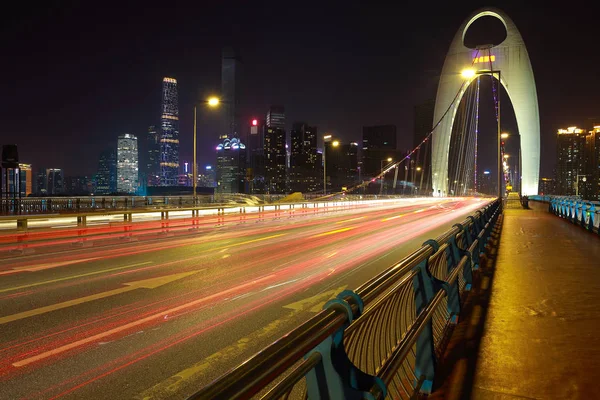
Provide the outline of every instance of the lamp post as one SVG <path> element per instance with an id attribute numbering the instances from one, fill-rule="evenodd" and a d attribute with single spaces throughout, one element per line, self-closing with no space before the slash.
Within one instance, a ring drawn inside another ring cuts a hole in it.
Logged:
<path id="1" fill-rule="evenodd" d="M 380 190 L 379 194 L 382 195 L 383 190 L 384 176 L 385 178 L 384 169 L 383 163 L 385 162 L 389 162 L 388 163 L 385 167 L 386 169 L 393 161 L 394 160 L 390 157 L 386 158 L 388 159 L 384 159 L 380 161 L 381 174 L 380 183 Z"/>
<path id="2" fill-rule="evenodd" d="M 197 106 L 198 104 L 194 104 L 194 114 L 193 137 L 193 196 L 194 206 L 196 203 L 197 181 Z M 218 106 L 221 102 L 219 98 L 215 97 L 211 97 L 205 101 L 198 103 L 201 104 L 206 104 L 210 107 L 214 108 Z"/>
<path id="3" fill-rule="evenodd" d="M 578 196 L 579 188 L 579 177 L 583 177 L 582 180 L 585 183 L 587 181 L 586 174 L 578 174 L 576 178 L 576 191 L 575 196 Z"/>
<path id="4" fill-rule="evenodd" d="M 501 180 L 502 176 L 501 143 L 500 104 L 501 70 L 482 70 L 476 71 L 472 69 L 466 69 L 461 72 L 462 77 L 469 80 L 473 79 L 476 75 L 485 75 L 490 74 L 494 78 L 494 74 L 498 74 L 498 81 L 497 104 L 497 142 L 498 159 L 497 161 L 498 173 L 497 180 L 498 178 L 497 191 L 498 198 L 502 198 L 502 184 Z"/>
<path id="5" fill-rule="evenodd" d="M 332 141 L 332 135 L 326 135 L 322 138 L 324 139 L 323 154 L 323 181 L 324 197 L 327 193 L 327 184 L 326 163 L 326 151 L 327 143 L 331 142 L 332 147 L 336 147 L 339 146 L 339 141 L 335 140 Z"/>
<path id="6" fill-rule="evenodd" d="M 521 135 L 517 133 L 518 134 L 511 134 L 504 132 L 501 135 L 501 139 L 506 139 L 511 137 L 512 136 L 517 136 L 518 138 L 518 161 L 517 159 L 518 165 L 517 177 L 519 188 L 519 196 L 523 195 L 522 194 L 522 166 L 521 143 Z M 504 142 L 502 142 L 502 145 L 504 145 Z"/>

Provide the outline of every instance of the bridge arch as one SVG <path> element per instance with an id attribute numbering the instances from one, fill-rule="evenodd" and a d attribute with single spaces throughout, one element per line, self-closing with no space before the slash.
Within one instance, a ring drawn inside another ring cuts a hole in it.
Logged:
<path id="1" fill-rule="evenodd" d="M 465 20 L 455 35 L 443 65 L 435 103 L 434 122 L 440 121 L 451 105 L 451 109 L 434 131 L 432 137 L 432 180 L 434 196 L 448 194 L 448 161 L 452 128 L 458 107 L 466 89 L 476 77 L 463 86 L 464 79 L 460 72 L 466 68 L 479 69 L 477 63 L 473 65 L 474 57 L 488 55 L 486 49 L 485 54 L 464 46 L 464 37 L 470 25 L 481 17 L 489 16 L 497 18 L 504 24 L 507 34 L 506 39 L 501 43 L 491 47 L 490 54 L 494 56 L 493 71 L 500 70 L 501 83 L 507 92 L 513 106 L 521 139 L 522 159 L 522 192 L 525 196 L 538 194 L 538 188 L 540 161 L 540 134 L 539 111 L 535 82 L 529 56 L 523 40 L 515 24 L 503 11 L 495 8 L 483 8 L 476 11 Z M 480 68 L 489 70 L 489 62 L 487 62 Z"/>

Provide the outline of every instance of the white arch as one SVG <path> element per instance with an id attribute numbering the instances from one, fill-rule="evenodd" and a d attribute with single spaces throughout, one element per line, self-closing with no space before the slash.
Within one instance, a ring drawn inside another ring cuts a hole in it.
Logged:
<path id="1" fill-rule="evenodd" d="M 452 42 L 444 63 L 438 89 L 435 106 L 434 121 L 438 122 L 451 104 L 464 81 L 460 71 L 470 67 L 478 51 L 464 46 L 464 37 L 470 25 L 481 17 L 490 16 L 497 18 L 504 24 L 508 37 L 500 44 L 489 50 L 494 57 L 493 70 L 500 70 L 502 84 L 506 90 L 514 108 L 519 132 L 521 136 L 522 162 L 522 195 L 533 195 L 538 193 L 540 158 L 540 134 L 539 113 L 536 89 L 531 63 L 523 40 L 513 21 L 501 10 L 494 8 L 484 8 L 475 12 L 461 25 Z M 432 134 L 432 179 L 434 195 L 448 192 L 448 161 L 451 131 L 458 105 L 468 85 L 465 85 L 448 114 Z M 482 64 L 479 68 L 489 70 L 489 63 Z M 487 56 L 487 49 L 483 55 L 480 51 L 480 56 Z M 476 63 L 473 68 L 478 69 Z"/>

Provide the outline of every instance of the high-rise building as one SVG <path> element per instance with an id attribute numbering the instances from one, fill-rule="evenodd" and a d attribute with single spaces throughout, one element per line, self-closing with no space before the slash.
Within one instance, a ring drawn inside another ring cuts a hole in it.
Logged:
<path id="1" fill-rule="evenodd" d="M 98 167 L 95 180 L 95 194 L 102 195 L 108 195 L 117 191 L 116 185 L 117 181 L 117 171 L 116 152 L 112 146 L 103 151 L 100 155 L 98 163 Z"/>
<path id="2" fill-rule="evenodd" d="M 64 193 L 64 174 L 62 169 L 56 168 L 50 168 L 46 170 L 46 175 L 47 179 L 46 184 L 47 194 L 50 196 L 59 195 Z"/>
<path id="3" fill-rule="evenodd" d="M 266 126 L 272 128 L 279 128 L 285 131 L 285 110 L 283 106 L 271 106 L 267 113 L 266 120 Z"/>
<path id="4" fill-rule="evenodd" d="M 600 125 L 593 127 L 588 133 L 586 137 L 585 154 L 585 169 L 586 179 L 584 192 L 583 194 L 585 199 L 595 201 L 600 200 Z"/>
<path id="5" fill-rule="evenodd" d="M 265 121 L 260 121 L 257 119 L 252 119 L 248 128 L 248 133 L 246 141 L 248 158 L 247 161 L 247 173 L 249 180 L 249 193 L 258 194 L 262 194 L 266 192 L 265 176 L 264 138 L 266 130 Z"/>
<path id="6" fill-rule="evenodd" d="M 270 194 L 281 193 L 286 193 L 286 134 L 283 128 L 265 127 L 264 144 L 265 179 L 266 192 Z"/>
<path id="7" fill-rule="evenodd" d="M 375 176 L 381 172 L 381 161 L 390 158 L 397 159 L 396 148 L 396 125 L 381 125 L 377 126 L 363 127 L 362 160 L 362 175 L 366 177 Z"/>
<path id="8" fill-rule="evenodd" d="M 576 186 L 582 177 L 584 177 L 585 165 L 585 158 L 584 153 L 585 149 L 586 137 L 585 131 L 576 127 L 570 127 L 566 129 L 559 129 L 557 133 L 557 190 L 559 195 L 572 196 L 580 191 Z M 583 178 L 580 182 L 583 183 Z"/>
<path id="9" fill-rule="evenodd" d="M 542 195 L 553 195 L 556 193 L 555 184 L 555 180 L 551 178 L 540 178 L 539 185 L 539 194 Z"/>
<path id="10" fill-rule="evenodd" d="M 29 195 L 33 192 L 33 181 L 32 168 L 31 164 L 19 163 L 20 193 L 21 197 L 25 197 Z"/>
<path id="11" fill-rule="evenodd" d="M 148 186 L 160 186 L 160 178 L 161 170 L 160 166 L 161 146 L 161 135 L 154 125 L 153 125 L 148 128 L 148 131 L 146 137 L 146 154 L 145 175 L 146 181 Z"/>
<path id="12" fill-rule="evenodd" d="M 161 132 L 160 143 L 160 186 L 177 186 L 177 176 L 179 173 L 179 124 L 178 101 L 177 80 L 169 77 L 163 78 L 162 95 Z"/>
<path id="13" fill-rule="evenodd" d="M 39 195 L 43 195 L 47 194 L 47 178 L 46 169 L 44 168 L 40 168 L 35 175 L 35 185 L 34 189 L 35 193 Z"/>
<path id="14" fill-rule="evenodd" d="M 126 133 L 119 135 L 117 142 L 117 192 L 134 194 L 138 188 L 138 148 L 137 137 L 131 134 Z"/>
<path id="15" fill-rule="evenodd" d="M 239 137 L 239 93 L 241 70 L 241 60 L 232 48 L 228 47 L 223 49 L 222 54 L 221 87 L 221 94 L 223 102 L 222 107 L 224 119 L 223 131 L 219 136 L 220 139 Z"/>
<path id="16" fill-rule="evenodd" d="M 216 173 L 217 187 L 217 193 L 223 194 L 236 193 L 246 193 L 246 146 L 237 138 L 231 139 L 225 139 L 217 147 L 217 169 Z"/>
<path id="17" fill-rule="evenodd" d="M 334 140 L 325 142 L 326 152 L 326 166 L 328 181 L 328 192 L 338 192 L 352 188 L 358 183 L 358 143 L 355 142 L 333 146 Z"/>
<path id="18" fill-rule="evenodd" d="M 289 175 L 290 192 L 313 192 L 320 189 L 321 185 L 321 169 L 317 162 L 317 128 L 308 126 L 305 122 L 295 122 L 290 132 L 291 140 Z"/>

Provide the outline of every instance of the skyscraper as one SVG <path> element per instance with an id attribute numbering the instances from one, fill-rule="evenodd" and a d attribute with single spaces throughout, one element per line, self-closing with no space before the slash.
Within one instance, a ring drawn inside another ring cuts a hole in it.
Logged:
<path id="1" fill-rule="evenodd" d="M 237 138 L 231 139 L 224 139 L 222 143 L 217 146 L 217 169 L 216 173 L 217 187 L 217 192 L 222 194 L 237 193 L 245 193 L 246 161 L 246 146 Z"/>
<path id="2" fill-rule="evenodd" d="M 585 146 L 585 131 L 576 127 L 570 127 L 566 129 L 559 129 L 557 133 L 557 184 L 558 194 L 569 196 L 574 195 L 579 191 L 575 189 L 578 181 L 578 176 L 583 179 L 585 164 L 584 154 Z"/>
<path id="3" fill-rule="evenodd" d="M 146 162 L 145 169 L 146 181 L 148 186 L 160 186 L 160 172 L 161 174 L 160 166 L 161 144 L 161 136 L 155 126 L 153 125 L 149 127 L 146 137 Z"/>
<path id="4" fill-rule="evenodd" d="M 271 106 L 267 113 L 266 120 L 266 126 L 272 128 L 279 128 L 285 130 L 285 110 L 283 106 Z"/>
<path id="5" fill-rule="evenodd" d="M 290 190 L 293 192 L 312 192 L 318 190 L 321 186 L 320 178 L 321 176 L 321 169 L 317 162 L 317 128 L 308 126 L 305 122 L 295 122 L 290 132 L 291 140 L 289 178 Z"/>
<path id="6" fill-rule="evenodd" d="M 117 142 L 117 192 L 124 193 L 135 193 L 138 187 L 138 148 L 137 137 L 131 134 L 126 133 L 119 136 Z"/>
<path id="7" fill-rule="evenodd" d="M 600 125 L 593 127 L 588 133 L 586 137 L 586 144 L 585 153 L 586 165 L 585 169 L 586 179 L 585 191 L 584 194 L 586 199 L 596 201 L 600 200 Z"/>
<path id="8" fill-rule="evenodd" d="M 44 168 L 39 168 L 35 176 L 35 189 L 34 189 L 36 194 L 43 195 L 47 194 L 47 178 L 46 169 Z"/>
<path id="9" fill-rule="evenodd" d="M 286 174 L 286 143 L 285 120 L 284 106 L 271 106 L 267 114 L 264 136 L 265 179 L 266 189 L 267 193 L 286 193 Z"/>
<path id="10" fill-rule="evenodd" d="M 55 195 L 64 194 L 64 174 L 62 169 L 56 168 L 50 168 L 46 170 L 46 174 L 47 180 L 46 184 L 47 194 L 51 196 Z"/>
<path id="11" fill-rule="evenodd" d="M 112 146 L 103 151 L 100 155 L 98 163 L 98 168 L 95 181 L 95 193 L 101 195 L 107 195 L 116 192 L 116 153 L 115 148 Z"/>
<path id="12" fill-rule="evenodd" d="M 177 177 L 179 170 L 179 132 L 178 101 L 177 82 L 175 78 L 163 77 L 162 100 L 161 129 L 160 146 L 160 186 L 177 186 Z"/>
<path id="13" fill-rule="evenodd" d="M 240 86 L 241 68 L 241 60 L 236 54 L 232 48 L 227 47 L 222 50 L 221 92 L 223 103 L 222 107 L 224 119 L 223 132 L 220 133 L 220 139 L 239 137 L 239 98 L 238 91 Z"/>

